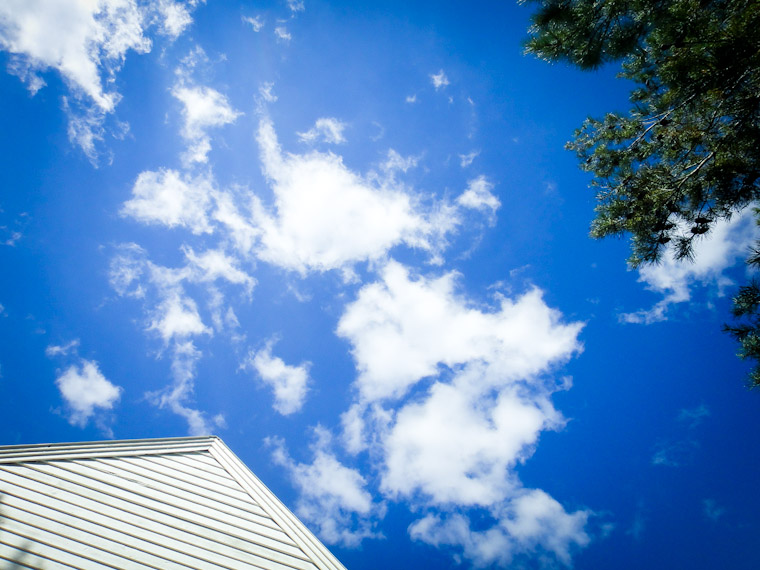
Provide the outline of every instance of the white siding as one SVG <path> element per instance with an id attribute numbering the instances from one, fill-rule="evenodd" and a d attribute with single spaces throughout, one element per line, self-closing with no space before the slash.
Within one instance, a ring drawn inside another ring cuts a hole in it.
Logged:
<path id="1" fill-rule="evenodd" d="M 0 568 L 11 567 L 42 569 L 65 568 L 92 569 L 199 569 L 344 570 L 342 565 L 217 438 L 181 438 L 177 439 L 0 448 Z"/>

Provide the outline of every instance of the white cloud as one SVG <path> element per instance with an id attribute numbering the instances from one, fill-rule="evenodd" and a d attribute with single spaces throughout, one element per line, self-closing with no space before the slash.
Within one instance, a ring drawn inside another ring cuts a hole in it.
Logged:
<path id="1" fill-rule="evenodd" d="M 513 301 L 502 297 L 497 311 L 483 312 L 456 293 L 456 273 L 448 273 L 437 279 L 412 279 L 404 266 L 392 260 L 382 270 L 380 282 L 364 286 L 359 293 L 357 300 L 347 306 L 338 326 L 337 333 L 351 342 L 353 355 L 359 372 L 357 383 L 362 398 L 368 401 L 402 396 L 413 384 L 423 378 L 437 375 L 441 364 L 452 367 L 470 362 L 487 361 L 501 383 L 531 377 L 546 371 L 551 364 L 561 362 L 580 349 L 577 338 L 581 325 L 577 323 L 565 325 L 560 322 L 560 314 L 546 306 L 539 290 L 535 289 Z"/>
<path id="2" fill-rule="evenodd" d="M 274 84 L 271 82 L 264 82 L 259 88 L 259 93 L 265 102 L 277 102 L 277 96 L 273 94 L 273 90 Z"/>
<path id="3" fill-rule="evenodd" d="M 469 519 L 461 514 L 455 514 L 445 518 L 434 515 L 428 515 L 412 524 L 409 529 L 411 538 L 439 547 L 444 545 L 462 547 L 464 556 L 477 567 L 496 566 L 508 567 L 516 555 L 533 554 L 538 550 L 550 554 L 557 562 L 571 566 L 571 552 L 575 549 L 586 546 L 591 540 L 585 529 L 590 512 L 584 510 L 568 513 L 558 502 L 541 490 L 529 490 L 523 489 L 494 515 L 498 523 L 485 530 L 473 530 Z M 542 565 L 553 567 L 552 561 L 541 555 Z"/>
<path id="4" fill-rule="evenodd" d="M 441 90 L 439 89 L 444 88 L 450 84 L 449 80 L 443 70 L 441 70 L 436 74 L 430 74 L 430 78 L 431 82 L 434 86 L 436 91 Z"/>
<path id="5" fill-rule="evenodd" d="M 255 32 L 259 32 L 263 28 L 264 24 L 262 17 L 258 15 L 254 17 L 242 16 L 242 21 L 248 24 L 252 27 Z"/>
<path id="6" fill-rule="evenodd" d="M 287 43 L 293 38 L 285 26 L 277 26 L 274 30 L 276 37 L 280 40 Z"/>
<path id="7" fill-rule="evenodd" d="M 64 356 L 70 353 L 76 353 L 80 343 L 79 339 L 75 339 L 64 345 L 50 345 L 46 348 L 45 352 L 46 356 L 50 357 L 59 356 Z"/>
<path id="8" fill-rule="evenodd" d="M 216 195 L 216 208 L 213 213 L 213 219 L 221 224 L 227 233 L 237 253 L 246 258 L 253 253 L 261 232 L 252 222 L 250 218 L 250 209 L 242 214 L 237 207 L 235 196 L 229 192 L 221 192 Z M 253 201 L 253 196 L 247 196 L 248 202 Z"/>
<path id="9" fill-rule="evenodd" d="M 457 199 L 457 203 L 464 207 L 469 208 L 482 210 L 483 209 L 490 209 L 492 213 L 499 208 L 501 204 L 497 197 L 491 192 L 493 185 L 486 177 L 482 175 L 469 181 L 467 189 Z"/>
<path id="10" fill-rule="evenodd" d="M 463 169 L 471 165 L 476 157 L 480 154 L 480 150 L 474 150 L 467 154 L 459 154 L 460 160 L 460 164 Z"/>
<path id="11" fill-rule="evenodd" d="M 495 309 L 477 305 L 457 292 L 457 273 L 448 273 L 436 278 L 411 277 L 407 268 L 392 260 L 380 272 L 380 281 L 362 287 L 353 303 L 347 305 L 336 332 L 350 342 L 357 369 L 357 400 L 342 417 L 343 443 L 351 454 L 367 449 L 377 463 L 381 494 L 389 499 L 410 502 L 413 510 L 425 510 L 428 514 L 410 526 L 409 533 L 415 539 L 437 546 L 453 546 L 476 566 L 509 565 L 514 557 L 540 552 L 540 556 L 569 565 L 571 550 L 585 546 L 590 539 L 585 529 L 590 510 L 567 511 L 543 490 L 523 488 L 515 469 L 532 455 L 542 431 L 561 429 L 566 421 L 551 403 L 552 392 L 569 387 L 569 379 L 549 380 L 550 371 L 582 349 L 578 339 L 581 323 L 563 323 L 559 312 L 548 307 L 536 288 L 512 300 L 499 296 Z M 491 522 L 490 527 L 470 525 L 471 517 Z"/>
<path id="12" fill-rule="evenodd" d="M 410 95 L 406 96 L 405 101 L 407 103 L 416 103 L 417 99 L 416 93 L 412 95 Z"/>
<path id="13" fill-rule="evenodd" d="M 204 334 L 211 334 L 212 330 L 205 326 L 198 312 L 197 306 L 194 300 L 177 292 L 171 292 L 158 306 L 148 328 L 149 331 L 156 331 L 166 344 L 173 339 L 183 339 L 189 336 Z"/>
<path id="14" fill-rule="evenodd" d="M 188 279 L 197 282 L 214 282 L 221 279 L 233 284 L 242 285 L 249 294 L 256 283 L 255 279 L 237 267 L 237 260 L 229 256 L 222 250 L 207 250 L 198 254 L 187 245 L 182 248 L 188 262 Z"/>
<path id="15" fill-rule="evenodd" d="M 425 400 L 406 405 L 397 414 L 395 422 L 384 441 L 385 468 L 382 478 L 381 490 L 395 497 L 402 496 L 413 497 L 418 492 L 423 494 L 430 503 L 469 506 L 488 506 L 502 502 L 514 492 L 515 483 L 506 476 L 510 467 L 530 455 L 541 431 L 561 427 L 564 421 L 545 396 L 538 397 L 530 391 L 516 387 L 502 388 L 496 397 L 482 386 L 485 374 L 482 367 L 475 366 L 461 374 L 452 384 L 436 382 Z"/>
<path id="16" fill-rule="evenodd" d="M 126 296 L 140 298 L 145 297 L 145 290 L 142 280 L 146 267 L 146 251 L 135 243 L 127 243 L 118 247 L 118 253 L 111 260 L 109 266 L 109 283 L 120 296 Z"/>
<path id="17" fill-rule="evenodd" d="M 319 118 L 313 127 L 307 131 L 302 133 L 297 133 L 299 138 L 302 142 L 313 143 L 319 140 L 332 144 L 338 144 L 347 142 L 342 132 L 346 129 L 346 124 L 335 118 Z"/>
<path id="18" fill-rule="evenodd" d="M 364 410 L 361 405 L 354 404 L 345 412 L 341 415 L 342 441 L 344 446 L 349 453 L 356 455 L 368 447 L 365 438 L 366 427 L 363 416 Z"/>
<path id="19" fill-rule="evenodd" d="M 112 72 L 120 66 L 127 51 L 148 52 L 151 47 L 150 41 L 143 36 L 143 17 L 134 0 L 105 0 L 86 2 L 75 0 L 52 2 L 41 0 L 9 0 L 0 4 L 0 42 L 5 50 L 17 55 L 30 71 L 43 71 L 52 68 L 60 72 L 73 88 L 87 95 L 105 112 L 111 112 L 119 98 L 115 92 L 105 93 L 101 76 L 101 66 Z"/>
<path id="20" fill-rule="evenodd" d="M 237 259 L 229 256 L 221 249 L 211 249 L 198 253 L 188 245 L 182 247 L 187 263 L 177 268 L 171 268 L 157 265 L 148 260 L 146 251 L 135 244 L 123 244 L 111 261 L 109 281 L 119 295 L 144 299 L 148 306 L 149 323 L 146 330 L 157 332 L 166 345 L 173 340 L 183 341 L 192 336 L 213 334 L 211 330 L 204 324 L 194 300 L 185 293 L 184 283 L 204 284 L 211 299 L 212 319 L 220 330 L 226 325 L 236 328 L 237 319 L 230 306 L 223 316 L 222 309 L 224 297 L 216 285 L 220 282 L 241 286 L 249 296 L 257 281 L 238 267 Z"/>
<path id="21" fill-rule="evenodd" d="M 147 394 L 150 401 L 160 407 L 168 409 L 187 420 L 189 435 L 203 435 L 213 433 L 215 428 L 224 427 L 224 418 L 220 414 L 210 420 L 206 414 L 192 406 L 192 396 L 194 389 L 196 364 L 201 356 L 191 339 L 195 336 L 213 334 L 212 330 L 204 324 L 194 300 L 185 294 L 183 287 L 184 281 L 206 283 L 212 296 L 212 303 L 222 305 L 221 295 L 213 286 L 214 281 L 223 280 L 249 288 L 253 286 L 253 280 L 235 267 L 234 263 L 220 251 L 212 250 L 197 254 L 189 246 L 183 249 L 189 264 L 176 270 L 156 265 L 148 261 L 146 252 L 135 244 L 125 244 L 119 248 L 119 252 L 111 261 L 110 282 L 118 294 L 144 299 L 147 305 L 148 324 L 146 330 L 154 332 L 162 339 L 164 347 L 171 350 L 173 383 L 165 389 Z M 212 307 L 212 318 L 221 321 L 220 329 L 226 324 L 233 327 L 237 321 L 233 312 L 222 316 L 218 307 Z"/>
<path id="22" fill-rule="evenodd" d="M 152 289 L 155 293 L 151 295 L 147 331 L 155 331 L 167 346 L 172 340 L 184 341 L 190 336 L 213 333 L 203 322 L 194 300 L 186 295 L 182 286 L 184 280 L 207 281 L 206 277 L 218 277 L 201 268 L 191 265 L 176 270 L 156 265 L 147 260 L 146 252 L 134 244 L 127 244 L 119 248 L 119 254 L 112 258 L 109 279 L 111 284 L 120 295 L 147 299 L 147 292 Z M 193 256 L 192 249 L 185 252 Z"/>
<path id="23" fill-rule="evenodd" d="M 195 300 L 186 294 L 185 283 L 198 283 L 204 285 L 210 298 L 211 320 L 219 331 L 226 328 L 233 329 L 239 325 L 231 306 L 224 312 L 224 297 L 216 284 L 221 281 L 241 286 L 249 293 L 256 281 L 237 267 L 236 261 L 220 250 L 211 249 L 198 253 L 188 246 L 182 247 L 187 263 L 177 268 L 169 268 L 152 263 L 144 249 L 133 243 L 121 245 L 111 261 L 109 280 L 119 295 L 143 300 L 146 319 L 146 331 L 157 335 L 162 341 L 161 356 L 167 352 L 171 354 L 172 383 L 163 389 L 146 394 L 150 402 L 160 407 L 169 409 L 187 422 L 189 435 L 203 435 L 213 433 L 215 429 L 224 427 L 224 417 L 219 414 L 211 418 L 193 405 L 197 361 L 203 356 L 194 343 L 196 337 L 213 336 L 213 330 L 204 323 Z"/>
<path id="24" fill-rule="evenodd" d="M 305 10 L 304 0 L 287 0 L 287 4 L 289 9 L 294 13 L 300 12 Z"/>
<path id="25" fill-rule="evenodd" d="M 105 132 L 104 125 L 106 114 L 101 108 L 94 106 L 82 105 L 77 101 L 62 96 L 63 109 L 68 119 L 67 133 L 70 142 L 79 146 L 93 165 L 97 167 L 98 157 L 97 145 L 104 140 Z"/>
<path id="26" fill-rule="evenodd" d="M 273 390 L 275 399 L 274 406 L 275 410 L 284 415 L 289 415 L 300 410 L 304 403 L 306 396 L 309 380 L 309 362 L 294 366 L 288 365 L 280 358 L 272 355 L 271 351 L 274 341 L 269 341 L 265 347 L 259 351 L 250 353 L 244 365 L 255 370 L 263 382 L 270 386 Z"/>
<path id="27" fill-rule="evenodd" d="M 511 546 L 509 537 L 500 529 L 494 528 L 484 531 L 472 531 L 468 517 L 456 514 L 444 519 L 437 515 L 428 514 L 423 518 L 414 522 L 409 528 L 409 533 L 412 539 L 424 542 L 438 548 L 445 546 L 451 546 L 462 548 L 463 554 L 476 567 L 481 567 L 497 564 L 501 566 L 507 566 L 512 560 Z"/>
<path id="28" fill-rule="evenodd" d="M 181 84 L 172 88 L 172 93 L 183 105 L 183 114 L 184 124 L 181 132 L 183 137 L 188 142 L 189 147 L 183 157 L 187 164 L 207 162 L 209 153 L 211 149 L 210 137 L 207 132 L 208 129 L 233 123 L 241 113 L 232 108 L 227 98 L 216 90 L 206 86 L 188 86 Z"/>
<path id="29" fill-rule="evenodd" d="M 188 425 L 188 434 L 194 436 L 214 434 L 215 428 L 222 428 L 226 425 L 223 415 L 219 414 L 210 419 L 201 411 L 191 407 L 194 388 L 197 361 L 202 357 L 192 341 L 185 341 L 174 343 L 172 354 L 172 372 L 174 383 L 163 390 L 146 394 L 149 399 L 156 405 L 160 407 L 168 407 L 171 411 L 185 419 Z"/>
<path id="30" fill-rule="evenodd" d="M 122 215 L 131 217 L 146 224 L 157 223 L 170 227 L 181 226 L 186 227 L 195 234 L 211 233 L 212 229 L 207 216 L 207 211 L 210 206 L 213 188 L 209 179 L 201 176 L 192 178 L 170 169 L 162 169 L 157 172 L 151 171 L 142 172 L 138 177 L 132 190 L 132 198 L 125 203 L 120 211 Z"/>
<path id="31" fill-rule="evenodd" d="M 160 0 L 156 7 L 161 17 L 161 30 L 164 35 L 168 36 L 172 39 L 176 39 L 189 27 L 192 22 L 192 18 L 186 6 L 180 3 L 169 0 Z"/>
<path id="32" fill-rule="evenodd" d="M 79 366 L 72 365 L 57 377 L 56 384 L 67 406 L 69 423 L 84 428 L 87 424 L 97 413 L 113 409 L 120 397 L 122 389 L 108 381 L 100 371 L 96 362 L 82 359 Z"/>
<path id="33" fill-rule="evenodd" d="M 716 222 L 711 232 L 695 243 L 694 250 L 694 261 L 676 261 L 672 254 L 672 249 L 668 248 L 659 264 L 645 266 L 639 269 L 639 281 L 645 283 L 647 289 L 663 295 L 663 299 L 654 305 L 651 309 L 621 314 L 620 318 L 623 322 L 649 324 L 667 319 L 667 311 L 671 305 L 689 301 L 691 297 L 691 289 L 695 284 L 711 285 L 717 288 L 718 294 L 722 295 L 725 288 L 734 283 L 722 273 L 748 255 L 750 246 L 757 239 L 758 229 L 752 214 L 748 209 L 734 216 L 730 221 L 721 220 Z"/>
<path id="34" fill-rule="evenodd" d="M 393 149 L 389 149 L 387 155 L 387 160 L 382 165 L 383 171 L 392 178 L 396 172 L 401 172 L 405 173 L 412 168 L 415 168 L 419 162 L 419 157 L 415 156 L 409 156 L 405 157 L 401 155 Z"/>
<path id="35" fill-rule="evenodd" d="M 235 342 L 239 342 L 245 340 L 245 335 L 233 332 L 240 328 L 240 324 L 236 314 L 232 306 L 227 306 L 225 302 L 224 295 L 217 289 L 212 286 L 209 290 L 210 299 L 208 305 L 211 315 L 211 320 L 216 331 L 220 332 L 224 330 L 232 332 L 231 339 Z"/>
<path id="36" fill-rule="evenodd" d="M 324 271 L 347 268 L 356 262 L 381 258 L 391 248 L 401 243 L 429 250 L 433 247 L 430 238 L 438 228 L 417 211 L 412 197 L 401 187 L 389 187 L 360 175 L 347 168 L 340 157 L 332 153 L 311 152 L 301 155 L 281 152 L 271 120 L 261 119 L 258 137 L 262 164 L 275 196 L 274 213 L 267 212 L 260 203 L 254 206 L 254 223 L 262 233 L 258 257 L 268 262 L 304 273 L 309 270 Z"/>
<path id="37" fill-rule="evenodd" d="M 24 58 L 17 56 L 12 56 L 8 59 L 7 68 L 8 73 L 17 77 L 25 84 L 27 88 L 33 96 L 41 89 L 47 85 L 46 81 L 31 68 L 29 64 Z"/>
<path id="38" fill-rule="evenodd" d="M 192 84 L 193 72 L 200 67 L 208 66 L 210 62 L 208 56 L 201 46 L 196 44 L 184 57 L 180 59 L 178 67 L 175 70 L 175 74 L 179 81 L 179 84 Z"/>
<path id="39" fill-rule="evenodd" d="M 186 228 L 196 235 L 216 233 L 228 242 L 224 245 L 240 260 L 258 259 L 298 272 L 341 270 L 347 276 L 355 263 L 382 259 L 394 246 L 403 245 L 429 252 L 433 263 L 440 263 L 447 236 L 457 228 L 460 207 L 418 195 L 397 178 L 417 165 L 419 157 L 403 157 L 391 148 L 379 169 L 362 176 L 345 166 L 340 156 L 330 152 L 284 153 L 280 147 L 271 121 L 265 118 L 260 123 L 258 138 L 261 163 L 274 197 L 272 205 L 266 205 L 253 193 L 244 188 L 217 189 L 210 174 L 193 176 L 170 169 L 140 172 L 133 187 L 131 199 L 124 203 L 120 213 L 144 223 Z M 342 124 L 328 119 L 318 121 L 315 129 L 324 129 L 324 137 L 334 143 L 342 139 Z M 486 180 L 475 180 L 482 188 L 479 200 L 492 204 Z"/>
<path id="40" fill-rule="evenodd" d="M 508 515 L 500 522 L 519 544 L 532 546 L 537 543 L 547 550 L 554 553 L 560 561 L 568 565 L 570 564 L 570 547 L 574 544 L 584 547 L 590 540 L 583 528 L 589 515 L 589 511 L 578 511 L 569 515 L 558 502 L 541 490 L 528 490 L 519 494 L 508 506 Z"/>
<path id="41" fill-rule="evenodd" d="M 97 144 L 104 139 L 106 116 L 113 112 L 121 97 L 112 87 L 114 78 L 129 52 L 148 53 L 153 46 L 145 34 L 148 27 L 156 23 L 163 34 L 175 40 L 192 22 L 187 6 L 170 0 L 160 0 L 156 3 L 139 3 L 134 0 L 58 0 L 54 2 L 43 0 L 8 0 L 0 4 L 0 48 L 10 52 L 8 71 L 19 77 L 34 94 L 46 84 L 40 73 L 56 70 L 68 85 L 71 95 L 63 98 L 63 106 L 69 121 L 68 129 L 69 139 L 80 147 L 93 164 L 97 165 Z"/>
<path id="42" fill-rule="evenodd" d="M 385 505 L 374 503 L 370 494 L 366 489 L 366 481 L 357 470 L 346 467 L 330 451 L 330 435 L 319 426 L 315 429 L 317 440 L 311 448 L 315 458 L 311 464 L 297 463 L 290 458 L 280 438 L 269 438 L 268 442 L 273 446 L 273 461 L 287 469 L 293 482 L 300 492 L 300 496 L 296 506 L 296 512 L 302 519 L 314 525 L 320 537 L 328 543 L 349 546 L 357 546 L 364 538 L 379 537 L 372 529 L 371 519 L 375 517 L 383 518 Z"/>

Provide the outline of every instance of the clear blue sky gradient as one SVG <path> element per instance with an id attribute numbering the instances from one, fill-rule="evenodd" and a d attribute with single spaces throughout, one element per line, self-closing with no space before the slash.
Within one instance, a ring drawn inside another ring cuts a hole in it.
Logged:
<path id="1" fill-rule="evenodd" d="M 507 2 L 224 2 L 175 5 L 190 17 L 171 35 L 159 11 L 137 2 L 138 30 L 151 46 L 93 60 L 95 93 L 116 94 L 112 110 L 98 105 L 83 76 L 62 72 L 55 46 L 79 45 L 86 59 L 99 44 L 71 43 L 66 22 L 30 42 L 55 54 L 43 62 L 20 38 L 14 19 L 22 8 L 44 21 L 45 1 L 0 8 L 0 92 L 4 110 L 0 118 L 0 445 L 178 436 L 212 430 L 323 539 L 349 569 L 515 567 L 751 569 L 759 567 L 758 394 L 744 388 L 749 365 L 735 358 L 736 344 L 719 329 L 728 318 L 731 294 L 747 276 L 740 255 L 753 229 L 731 227 L 732 248 L 714 248 L 704 272 L 665 265 L 649 276 L 626 268 L 627 240 L 593 241 L 587 236 L 595 199 L 573 155 L 562 148 L 585 118 L 628 108 L 628 89 L 612 67 L 586 73 L 523 55 L 531 7 Z M 184 217 L 171 219 L 154 201 L 136 214 L 138 177 L 173 172 L 187 183 Z M 317 228 L 300 241 L 289 242 L 280 216 L 289 191 L 297 204 L 322 196 L 289 229 Z M 222 193 L 233 202 L 252 240 L 244 248 L 214 210 Z M 390 200 L 407 205 L 415 230 L 394 232 L 395 214 L 380 208 Z M 188 260 L 211 250 L 227 257 L 216 277 Z M 216 92 L 216 107 L 191 107 L 177 95 L 183 86 L 196 94 Z M 95 146 L 84 149 L 69 130 L 89 117 Z M 351 443 L 346 413 L 358 409 L 364 444 Z M 419 295 L 395 306 L 387 294 L 395 267 L 398 290 Z M 533 298 L 526 320 L 510 317 L 506 308 Z M 446 444 L 473 464 L 460 473 L 447 457 Z M 460 426 L 465 444 L 440 440 L 447 425 Z M 363 188 L 362 195 L 342 196 L 341 174 Z M 325 242 L 338 252 L 334 263 L 317 256 Z M 206 142 L 209 148 L 191 161 L 187 149 Z M 407 373 L 409 380 L 399 392 L 387 387 Z M 447 300 L 440 315 L 427 300 Z M 187 211 L 202 210 L 195 227 Z M 281 153 L 264 134 L 275 132 Z M 117 279 L 134 270 L 128 287 Z M 34 76 L 46 84 L 33 93 Z"/>

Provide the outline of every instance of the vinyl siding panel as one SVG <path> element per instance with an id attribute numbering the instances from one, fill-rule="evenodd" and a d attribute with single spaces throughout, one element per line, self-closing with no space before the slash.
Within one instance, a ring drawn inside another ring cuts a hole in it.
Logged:
<path id="1" fill-rule="evenodd" d="M 227 569 L 298 570 L 345 570 L 341 564 L 217 438 L 181 438 L 177 439 L 100 443 L 0 448 L 0 560 L 20 568 L 134 569 L 201 570 Z"/>

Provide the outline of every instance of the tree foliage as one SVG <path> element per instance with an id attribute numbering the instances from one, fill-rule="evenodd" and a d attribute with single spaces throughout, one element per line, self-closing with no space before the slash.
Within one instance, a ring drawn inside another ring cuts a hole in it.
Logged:
<path id="1" fill-rule="evenodd" d="M 632 266 L 657 262 L 666 249 L 672 249 L 678 259 L 692 258 L 694 241 L 710 231 L 714 224 L 754 204 L 760 192 L 760 0 L 526 0 L 537 5 L 526 50 L 549 61 L 564 61 L 588 70 L 620 61 L 620 77 L 633 83 L 628 114 L 610 113 L 601 119 L 587 119 L 567 146 L 578 154 L 582 168 L 594 174 L 592 185 L 597 191 L 596 217 L 591 228 L 592 237 L 631 234 Z M 735 301 L 734 315 L 748 320 L 738 327 L 727 327 L 742 343 L 740 355 L 760 360 L 760 303 L 751 301 L 754 293 L 760 298 L 760 288 L 754 282 L 741 290 Z M 753 374 L 753 383 L 760 386 L 760 366 Z"/>

